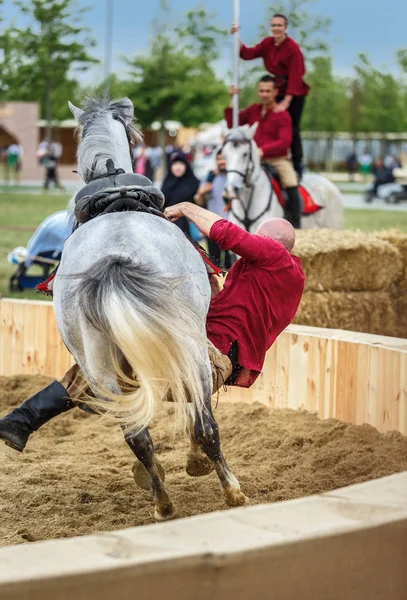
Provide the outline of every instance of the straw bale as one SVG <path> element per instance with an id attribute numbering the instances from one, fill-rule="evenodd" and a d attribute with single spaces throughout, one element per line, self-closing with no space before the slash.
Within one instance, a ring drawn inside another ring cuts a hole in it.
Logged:
<path id="1" fill-rule="evenodd" d="M 383 335 L 395 336 L 397 329 L 391 293 L 385 291 L 369 292 L 339 292 L 305 292 L 293 323 L 317 327 L 340 329 Z"/>
<path id="2" fill-rule="evenodd" d="M 397 248 L 401 256 L 403 263 L 403 269 L 402 278 L 407 280 L 407 234 L 400 231 L 401 230 L 393 229 L 392 230 L 376 232 L 374 234 L 377 239 L 386 241 L 392 245 Z"/>
<path id="3" fill-rule="evenodd" d="M 403 261 L 403 269 L 401 278 L 390 287 L 390 291 L 393 301 L 393 307 L 396 317 L 396 335 L 399 337 L 407 338 L 407 234 L 400 231 L 400 230 L 394 229 L 393 230 L 377 232 L 374 234 L 378 239 L 387 241 L 398 249 Z"/>
<path id="4" fill-rule="evenodd" d="M 391 284 L 402 276 L 402 259 L 396 246 L 385 239 L 381 239 L 374 235 L 355 231 L 345 230 L 339 231 L 323 229 L 317 230 L 301 230 L 297 232 L 297 241 L 293 252 L 302 259 L 303 267 L 306 277 L 306 291 L 362 291 L 387 289 Z"/>

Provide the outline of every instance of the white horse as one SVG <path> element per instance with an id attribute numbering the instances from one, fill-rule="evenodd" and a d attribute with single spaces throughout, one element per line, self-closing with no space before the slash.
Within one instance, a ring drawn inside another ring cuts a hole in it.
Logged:
<path id="1" fill-rule="evenodd" d="M 269 178 L 262 168 L 257 146 L 253 139 L 257 127 L 257 123 L 250 127 L 244 126 L 230 130 L 225 138 L 221 151 L 226 160 L 227 174 L 225 189 L 226 196 L 231 200 L 230 220 L 253 233 L 262 222 L 270 218 L 284 216 L 284 211 L 275 194 Z M 303 178 L 301 184 L 310 195 L 316 205 L 322 208 L 311 214 L 302 214 L 301 225 L 302 229 L 321 228 L 339 229 L 343 228 L 343 204 L 341 195 L 337 187 L 324 177 L 314 174 L 306 174 Z"/>
<path id="2" fill-rule="evenodd" d="M 192 415 L 191 436 L 198 462 L 207 462 L 209 458 L 219 477 L 226 501 L 231 506 L 241 505 L 247 501 L 221 452 L 218 429 L 211 410 L 212 380 L 205 326 L 206 316 L 210 300 L 210 288 L 205 266 L 200 256 L 178 227 L 164 218 L 142 212 L 117 212 L 98 216 L 80 226 L 67 240 L 54 284 L 54 307 L 57 325 L 63 340 L 80 367 L 96 398 L 86 400 L 94 407 L 115 417 L 123 428 L 128 443 L 147 471 L 157 521 L 175 517 L 175 509 L 163 482 L 163 474 L 155 457 L 153 444 L 147 428 L 161 402 L 170 394 L 180 415 L 189 421 Z M 84 111 L 69 104 L 82 132 L 77 155 L 79 176 L 92 186 L 107 174 L 107 162 L 131 174 L 130 141 L 141 138 L 133 122 L 133 105 L 128 98 L 115 101 L 89 99 Z M 125 175 L 134 178 L 135 183 L 140 182 L 138 175 Z"/>

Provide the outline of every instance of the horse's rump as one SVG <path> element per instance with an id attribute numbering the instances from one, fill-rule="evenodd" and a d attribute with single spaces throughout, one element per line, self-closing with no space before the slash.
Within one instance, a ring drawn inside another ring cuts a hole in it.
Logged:
<path id="1" fill-rule="evenodd" d="M 67 242 L 54 287 L 55 314 L 61 334 L 99 399 L 89 401 L 94 407 L 103 408 L 133 430 L 147 426 L 153 417 L 156 406 L 170 390 L 178 400 L 182 415 L 188 398 L 193 400 L 199 410 L 202 399 L 202 369 L 209 368 L 206 343 L 205 324 L 210 295 L 208 280 L 205 267 L 199 255 L 174 224 L 143 213 L 119 213 L 99 217 L 79 228 Z M 123 395 L 118 384 L 119 380 L 132 390 Z M 125 364 L 129 365 L 134 377 L 129 377 Z"/>

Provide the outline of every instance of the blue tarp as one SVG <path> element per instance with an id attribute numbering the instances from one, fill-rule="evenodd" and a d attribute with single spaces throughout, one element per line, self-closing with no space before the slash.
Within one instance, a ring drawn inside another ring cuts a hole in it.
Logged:
<path id="1" fill-rule="evenodd" d="M 72 231 L 73 222 L 72 218 L 67 210 L 61 210 L 47 217 L 38 227 L 28 243 L 27 248 L 30 257 L 24 262 L 27 267 L 33 262 L 33 257 L 45 252 L 53 252 L 57 255 L 61 253 L 65 241 Z"/>

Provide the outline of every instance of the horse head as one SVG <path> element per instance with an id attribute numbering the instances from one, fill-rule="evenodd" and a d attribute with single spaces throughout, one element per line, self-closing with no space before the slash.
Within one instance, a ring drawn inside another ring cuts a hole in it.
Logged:
<path id="1" fill-rule="evenodd" d="M 134 108 L 130 99 L 126 98 L 111 101 L 106 98 L 88 98 L 84 109 L 79 108 L 68 102 L 71 111 L 78 125 L 79 143 L 77 153 L 78 173 L 86 183 L 107 172 L 106 163 L 110 158 L 116 167 L 126 172 L 133 172 L 132 164 L 131 151 L 135 144 L 142 141 L 142 136 L 136 125 L 134 118 Z"/>
<path id="2" fill-rule="evenodd" d="M 250 187 L 260 171 L 260 158 L 256 144 L 253 139 L 257 128 L 257 122 L 250 127 L 244 126 L 230 130 L 226 136 L 221 150 L 226 162 L 227 174 L 224 193 L 224 198 L 229 201 L 240 197 L 242 190 Z"/>

